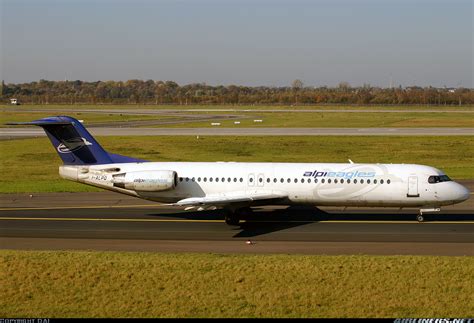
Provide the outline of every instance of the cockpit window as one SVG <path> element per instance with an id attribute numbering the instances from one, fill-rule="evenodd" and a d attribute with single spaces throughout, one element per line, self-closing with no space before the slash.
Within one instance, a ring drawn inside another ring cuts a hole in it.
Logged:
<path id="1" fill-rule="evenodd" d="M 428 178 L 428 182 L 432 184 L 437 183 L 451 181 L 451 179 L 446 175 L 441 175 L 439 176 L 431 176 Z"/>

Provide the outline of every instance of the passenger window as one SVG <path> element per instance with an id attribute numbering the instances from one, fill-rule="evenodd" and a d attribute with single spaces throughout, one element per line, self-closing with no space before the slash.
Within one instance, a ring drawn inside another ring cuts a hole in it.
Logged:
<path id="1" fill-rule="evenodd" d="M 341 179 L 340 182 L 341 183 L 343 184 L 344 183 L 344 179 Z"/>
<path id="2" fill-rule="evenodd" d="M 298 179 L 295 178 L 294 181 L 294 183 L 298 183 Z"/>
<path id="3" fill-rule="evenodd" d="M 377 184 L 377 179 L 374 179 L 374 184 Z"/>
<path id="4" fill-rule="evenodd" d="M 391 182 L 388 178 L 387 183 L 388 184 L 392 183 Z"/>
<path id="5" fill-rule="evenodd" d="M 288 177 L 287 182 L 290 183 L 291 181 L 290 177 L 289 179 Z"/>
<path id="6" fill-rule="evenodd" d="M 182 182 L 183 180 L 182 176 L 181 178 L 180 176 L 179 181 Z"/>
<path id="7" fill-rule="evenodd" d="M 186 182 L 189 182 L 189 177 L 186 177 L 185 181 L 186 179 Z"/>
<path id="8" fill-rule="evenodd" d="M 237 182 L 237 178 L 234 178 L 234 182 Z"/>
<path id="9" fill-rule="evenodd" d="M 224 181 L 225 183 L 225 178 L 224 177 L 221 179 L 223 183 Z"/>
<path id="10" fill-rule="evenodd" d="M 262 183 L 263 181 L 263 179 L 261 178 L 259 178 L 259 182 Z"/>
<path id="11" fill-rule="evenodd" d="M 229 182 L 231 182 L 231 178 L 230 177 L 226 180 Z"/>
<path id="12" fill-rule="evenodd" d="M 240 178 L 240 182 L 243 182 L 243 178 Z"/>
<path id="13" fill-rule="evenodd" d="M 333 181 L 330 179 L 328 179 L 328 183 L 331 183 Z"/>
<path id="14" fill-rule="evenodd" d="M 277 179 L 275 177 L 273 180 L 274 183 L 277 183 Z"/>
<path id="15" fill-rule="evenodd" d="M 354 179 L 353 183 L 356 184 L 357 184 L 357 179 Z"/>
<path id="16" fill-rule="evenodd" d="M 200 182 L 201 180 L 200 176 L 199 178 L 198 176 L 197 181 Z"/>
<path id="17" fill-rule="evenodd" d="M 334 179 L 334 183 L 336 183 L 337 185 L 338 181 L 337 179 L 336 179 Z"/>
<path id="18" fill-rule="evenodd" d="M 363 178 L 362 180 L 361 178 L 360 183 L 363 184 L 364 182 Z"/>
<path id="19" fill-rule="evenodd" d="M 367 181 L 367 184 L 371 184 L 369 183 L 371 182 L 369 178 Z"/>
<path id="20" fill-rule="evenodd" d="M 209 181 L 212 182 L 213 180 L 212 176 L 211 178 L 210 176 Z"/>
<path id="21" fill-rule="evenodd" d="M 308 181 L 308 183 L 311 183 L 311 178 L 309 178 Z"/>
<path id="22" fill-rule="evenodd" d="M 303 179 L 301 179 L 301 183 L 304 183 L 305 180 Z"/>
<path id="23" fill-rule="evenodd" d="M 323 179 L 322 178 L 321 183 L 325 183 L 325 179 Z"/>
<path id="24" fill-rule="evenodd" d="M 219 178 L 217 176 L 215 179 L 216 182 L 219 182 Z"/>
<path id="25" fill-rule="evenodd" d="M 384 180 L 382 178 L 380 181 L 380 184 L 383 184 L 384 182 Z"/>
<path id="26" fill-rule="evenodd" d="M 283 183 L 284 181 L 283 177 L 282 179 L 281 177 L 280 182 Z"/>
<path id="27" fill-rule="evenodd" d="M 193 176 L 192 181 L 193 182 L 195 182 L 195 178 Z"/>
<path id="28" fill-rule="evenodd" d="M 350 184 L 351 182 L 351 180 L 349 179 L 347 179 L 347 183 Z"/>
<path id="29" fill-rule="evenodd" d="M 318 179 L 316 177 L 314 181 L 316 183 L 318 183 Z"/>
<path id="30" fill-rule="evenodd" d="M 253 182 L 254 179 L 252 177 L 248 180 L 251 182 Z"/>
<path id="31" fill-rule="evenodd" d="M 207 182 L 207 178 L 205 176 L 203 180 L 205 181 L 203 182 Z"/>

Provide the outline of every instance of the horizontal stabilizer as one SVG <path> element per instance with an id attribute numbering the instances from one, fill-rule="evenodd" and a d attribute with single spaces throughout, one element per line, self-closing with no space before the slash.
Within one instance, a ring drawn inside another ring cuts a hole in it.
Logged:
<path id="1" fill-rule="evenodd" d="M 58 125 L 66 125 L 73 124 L 69 121 L 46 121 L 43 119 L 41 120 L 39 120 L 27 122 L 9 122 L 5 124 L 8 125 L 32 125 L 39 126 Z"/>

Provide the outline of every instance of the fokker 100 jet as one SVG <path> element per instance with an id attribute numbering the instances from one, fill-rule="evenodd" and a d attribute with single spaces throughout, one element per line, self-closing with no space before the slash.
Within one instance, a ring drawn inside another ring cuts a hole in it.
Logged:
<path id="1" fill-rule="evenodd" d="M 10 123 L 17 125 L 35 125 L 43 128 L 63 162 L 59 169 L 59 173 L 62 178 L 129 195 L 148 200 L 181 206 L 188 210 L 192 209 L 203 210 L 219 208 L 225 210 L 225 222 L 230 225 L 238 225 L 240 220 L 251 215 L 253 206 L 272 205 L 351 206 L 376 207 L 408 207 L 420 209 L 416 220 L 423 222 L 423 212 L 436 212 L 443 206 L 459 203 L 468 199 L 471 194 L 468 189 L 450 179 L 444 172 L 429 166 L 410 164 L 368 164 L 346 163 L 255 163 L 233 162 L 151 162 L 106 152 L 78 120 L 67 116 L 55 116 L 24 123 Z"/>

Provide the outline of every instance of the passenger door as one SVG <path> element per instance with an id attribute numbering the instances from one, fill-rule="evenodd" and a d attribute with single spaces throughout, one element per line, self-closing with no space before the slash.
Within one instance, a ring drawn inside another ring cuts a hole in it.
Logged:
<path id="1" fill-rule="evenodd" d="M 409 176 L 408 179 L 408 190 L 407 197 L 418 197 L 420 196 L 418 190 L 418 177 L 416 176 Z"/>

